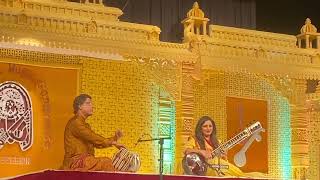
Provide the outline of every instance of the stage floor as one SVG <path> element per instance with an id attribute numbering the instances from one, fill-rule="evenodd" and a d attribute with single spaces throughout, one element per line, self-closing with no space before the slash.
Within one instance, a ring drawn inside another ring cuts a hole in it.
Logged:
<path id="1" fill-rule="evenodd" d="M 160 176 L 156 174 L 142 174 L 120 173 L 97 172 L 89 172 L 69 171 L 47 170 L 46 171 L 29 174 L 16 177 L 12 177 L 8 179 L 17 180 L 100 180 L 104 179 L 117 180 L 156 180 L 160 179 Z M 233 180 L 239 179 L 242 180 L 252 180 L 255 178 L 251 178 L 221 177 L 212 177 L 190 176 L 182 176 L 164 175 L 163 180 L 212 180 L 216 179 Z"/>

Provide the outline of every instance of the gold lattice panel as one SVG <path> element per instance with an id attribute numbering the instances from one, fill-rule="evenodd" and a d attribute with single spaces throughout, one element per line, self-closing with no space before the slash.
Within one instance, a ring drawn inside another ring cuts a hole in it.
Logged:
<path id="1" fill-rule="evenodd" d="M 123 132 L 125 136 L 121 139 L 121 143 L 125 144 L 129 149 L 139 153 L 141 157 L 142 164 L 139 172 L 157 172 L 158 146 L 157 142 L 151 142 L 140 143 L 135 147 L 135 143 L 144 133 L 146 138 L 154 137 L 158 137 L 157 124 L 158 119 L 159 87 L 153 80 L 153 76 L 145 71 L 135 63 L 114 61 L 108 61 L 89 59 L 84 60 L 81 82 L 81 92 L 91 94 L 94 104 L 94 115 L 88 120 L 94 131 L 106 137 L 113 136 L 115 131 L 120 128 Z M 96 155 L 112 157 L 112 154 L 117 151 L 114 147 L 106 149 L 96 150 Z"/>
<path id="2" fill-rule="evenodd" d="M 280 133 L 282 128 L 290 128 L 290 122 L 288 118 L 289 110 L 289 106 L 287 100 L 269 84 L 263 79 L 253 75 L 242 74 L 238 73 L 226 73 L 209 70 L 205 70 L 203 75 L 207 78 L 201 83 L 195 86 L 195 119 L 193 127 L 195 127 L 197 120 L 204 115 L 210 115 L 216 122 L 218 132 L 217 133 L 218 138 L 222 140 L 226 139 L 227 135 L 226 98 L 227 96 L 238 97 L 253 99 L 266 100 L 268 103 L 268 153 L 268 163 L 269 175 L 275 177 L 284 177 L 283 173 L 291 173 L 291 166 L 288 170 L 280 168 L 285 164 L 281 164 L 283 158 L 290 158 L 291 154 L 279 154 L 281 145 L 289 142 L 290 145 L 290 135 Z M 279 122 L 284 119 L 289 122 L 285 124 Z"/>
<path id="3" fill-rule="evenodd" d="M 0 48 L 0 57 L 4 59 L 9 59 L 14 63 L 20 63 L 33 65 L 42 66 L 62 67 L 69 68 L 77 68 L 81 67 L 82 64 L 80 60 L 80 56 L 67 55 L 50 53 L 31 51 L 15 49 L 10 49 Z"/>

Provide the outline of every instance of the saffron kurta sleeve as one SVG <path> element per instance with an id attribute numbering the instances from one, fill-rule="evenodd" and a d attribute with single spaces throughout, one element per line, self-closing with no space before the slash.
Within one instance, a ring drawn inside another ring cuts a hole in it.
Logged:
<path id="1" fill-rule="evenodd" d="M 186 142 L 185 145 L 185 149 L 198 149 L 196 145 L 196 141 L 195 140 L 191 135 Z"/>
<path id="2" fill-rule="evenodd" d="M 84 123 L 80 121 L 75 121 L 74 125 L 72 128 L 72 132 L 74 135 L 74 136 L 78 138 L 86 141 L 90 143 L 95 147 L 100 148 L 110 147 L 112 142 L 114 139 L 113 138 L 109 138 L 107 139 L 99 135 L 92 131 L 90 125 L 86 123 Z"/>

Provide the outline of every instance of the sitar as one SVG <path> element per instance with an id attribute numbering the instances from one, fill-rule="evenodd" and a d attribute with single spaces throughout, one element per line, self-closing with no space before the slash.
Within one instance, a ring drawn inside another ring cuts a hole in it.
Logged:
<path id="1" fill-rule="evenodd" d="M 217 167 L 216 165 L 212 165 L 208 163 L 204 157 L 196 153 L 190 153 L 185 155 L 183 159 L 182 164 L 185 174 L 192 175 L 205 175 L 208 167 Z M 246 139 L 256 132 L 260 131 L 263 129 L 260 123 L 261 122 L 255 122 L 233 137 L 224 143 L 220 144 L 217 148 L 212 151 L 212 157 L 219 156 L 220 156 L 222 152 L 225 152 L 233 147 Z"/>

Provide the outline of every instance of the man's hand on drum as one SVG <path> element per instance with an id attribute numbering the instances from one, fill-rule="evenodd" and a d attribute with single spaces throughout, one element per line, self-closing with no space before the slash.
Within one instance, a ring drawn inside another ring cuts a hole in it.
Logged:
<path id="1" fill-rule="evenodd" d="M 114 138 L 115 141 L 118 141 L 123 135 L 122 131 L 121 130 L 117 130 L 115 133 Z"/>
<path id="2" fill-rule="evenodd" d="M 117 141 L 113 141 L 112 144 L 114 146 L 118 149 L 125 148 L 126 150 L 126 147 L 122 144 L 118 143 Z"/>
<path id="3" fill-rule="evenodd" d="M 122 144 L 118 143 L 118 141 L 123 135 L 122 131 L 121 130 L 117 130 L 115 133 L 113 140 L 114 138 L 114 140 L 111 144 L 117 148 L 120 149 L 120 148 L 124 148 L 126 147 Z"/>

